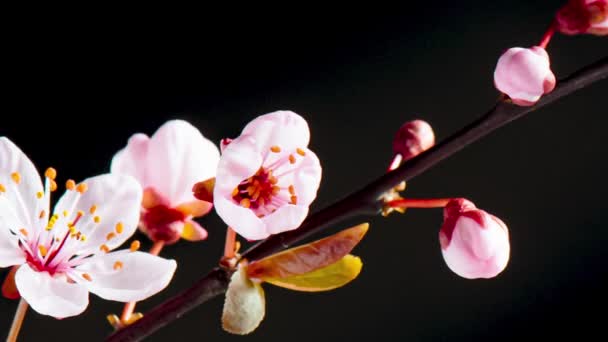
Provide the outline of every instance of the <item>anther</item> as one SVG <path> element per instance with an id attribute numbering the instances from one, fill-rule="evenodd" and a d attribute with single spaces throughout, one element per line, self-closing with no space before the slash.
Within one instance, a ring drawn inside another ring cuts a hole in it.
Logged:
<path id="1" fill-rule="evenodd" d="M 47 250 L 45 246 L 41 245 L 40 246 L 39 244 L 38 249 L 42 257 L 46 257 L 47 253 Z"/>
<path id="2" fill-rule="evenodd" d="M 71 191 L 75 190 L 76 186 L 75 181 L 71 179 L 70 179 L 66 181 L 66 189 Z"/>
<path id="3" fill-rule="evenodd" d="M 295 195 L 295 189 L 293 185 L 290 185 L 288 188 L 288 190 L 291 195 Z"/>
<path id="4" fill-rule="evenodd" d="M 100 251 L 105 252 L 103 253 L 108 253 L 110 250 L 108 246 L 104 244 L 103 243 L 100 247 Z"/>
<path id="5" fill-rule="evenodd" d="M 297 196 L 293 195 L 295 196 L 291 196 L 291 203 L 295 205 L 297 204 Z"/>
<path id="6" fill-rule="evenodd" d="M 84 279 L 90 282 L 92 281 L 92 280 L 91 276 L 87 273 L 83 273 L 82 276 Z"/>
<path id="7" fill-rule="evenodd" d="M 291 164 L 295 164 L 296 160 L 295 155 L 294 157 L 291 153 L 289 156 L 289 161 Z"/>
<path id="8" fill-rule="evenodd" d="M 270 150 L 275 153 L 279 153 L 281 150 L 281 148 L 280 147 L 275 145 L 275 146 L 270 147 Z"/>
<path id="9" fill-rule="evenodd" d="M 88 188 L 87 184 L 83 183 L 78 184 L 78 185 L 76 189 L 79 193 L 83 194 L 84 193 L 88 190 Z"/>
<path id="10" fill-rule="evenodd" d="M 96 205 L 92 205 L 89 210 L 90 213 L 93 214 L 96 212 L 97 208 L 97 206 Z"/>
<path id="11" fill-rule="evenodd" d="M 273 186 L 271 192 L 272 190 L 272 195 L 277 195 L 280 191 L 281 190 L 280 187 L 276 186 Z"/>
<path id="12" fill-rule="evenodd" d="M 251 204 L 249 199 L 245 198 L 240 201 L 240 205 L 246 208 L 249 208 Z"/>
<path id="13" fill-rule="evenodd" d="M 46 214 L 44 210 L 42 210 L 41 212 L 40 210 L 39 217 L 40 219 L 44 218 Z"/>
<path id="14" fill-rule="evenodd" d="M 136 240 L 132 242 L 130 246 L 130 250 L 131 252 L 135 252 L 135 251 L 139 250 L 140 246 L 140 242 L 137 240 Z"/>
<path id="15" fill-rule="evenodd" d="M 57 183 L 53 180 L 51 178 L 50 183 L 50 191 L 53 192 L 57 190 Z"/>
<path id="16" fill-rule="evenodd" d="M 101 220 L 99 216 L 95 216 L 93 219 L 95 223 L 100 223 Z"/>
<path id="17" fill-rule="evenodd" d="M 116 238 L 116 234 L 113 232 L 111 232 L 107 234 L 106 239 L 108 241 L 114 238 L 115 236 Z"/>
<path id="18" fill-rule="evenodd" d="M 123 232 L 124 228 L 124 226 L 122 222 L 118 222 L 116 225 L 115 230 L 117 234 L 121 234 Z"/>
<path id="19" fill-rule="evenodd" d="M 63 216 L 66 217 L 69 215 L 68 211 L 66 210 L 63 211 Z"/>
<path id="20" fill-rule="evenodd" d="M 23 236 L 27 237 L 28 235 L 28 233 L 26 229 L 24 228 L 20 229 L 19 231 Z"/>
<path id="21" fill-rule="evenodd" d="M 56 170 L 54 168 L 50 167 L 45 171 L 45 177 L 50 179 L 53 180 L 56 178 L 57 174 Z"/>
<path id="22" fill-rule="evenodd" d="M 235 187 L 232 193 L 232 197 L 234 197 L 238 195 L 239 194 L 239 190 L 237 186 L 236 189 Z"/>
<path id="23" fill-rule="evenodd" d="M 2 193 L 6 192 L 6 189 L 3 184 L 0 183 L 0 193 Z"/>
<path id="24" fill-rule="evenodd" d="M 116 261 L 113 266 L 114 271 L 115 270 L 119 270 L 123 268 L 123 263 L 120 261 Z"/>
<path id="25" fill-rule="evenodd" d="M 82 234 L 81 233 L 80 240 L 82 242 L 86 242 L 87 238 L 86 235 Z"/>
<path id="26" fill-rule="evenodd" d="M 300 148 L 297 148 L 296 151 L 300 156 L 305 156 L 305 154 L 306 154 L 304 150 Z"/>
<path id="27" fill-rule="evenodd" d="M 11 175 L 12 180 L 17 184 L 19 184 L 21 180 L 21 175 L 17 172 L 13 172 Z"/>
<path id="28" fill-rule="evenodd" d="M 41 199 L 43 196 L 44 195 L 43 192 L 39 191 L 36 193 L 36 197 L 39 199 Z"/>

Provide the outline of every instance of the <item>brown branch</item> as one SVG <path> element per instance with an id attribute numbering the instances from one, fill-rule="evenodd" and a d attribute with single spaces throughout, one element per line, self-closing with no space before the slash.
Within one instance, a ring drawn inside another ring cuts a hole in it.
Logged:
<path id="1" fill-rule="evenodd" d="M 309 216 L 299 229 L 272 236 L 252 247 L 242 255 L 249 260 L 256 260 L 286 248 L 349 216 L 379 213 L 382 203 L 377 199 L 384 193 L 403 181 L 411 179 L 475 141 L 506 124 L 591 84 L 608 77 L 608 56 L 599 61 L 580 70 L 560 82 L 553 92 L 545 96 L 532 107 L 520 107 L 505 101 L 500 101 L 483 116 L 429 150 L 413 159 L 408 161 L 395 170 L 383 175 L 360 190 Z M 216 268 L 188 289 L 150 311 L 141 319 L 132 325 L 116 332 L 107 339 L 108 342 L 122 342 L 139 341 L 206 301 L 225 292 L 230 276 L 230 271 Z"/>

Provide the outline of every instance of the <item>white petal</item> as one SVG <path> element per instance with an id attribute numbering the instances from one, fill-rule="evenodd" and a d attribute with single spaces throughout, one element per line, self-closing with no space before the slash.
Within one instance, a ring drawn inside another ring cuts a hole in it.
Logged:
<path id="1" fill-rule="evenodd" d="M 68 217 L 68 222 L 73 221 L 78 210 L 82 210 L 85 214 L 76 225 L 76 229 L 82 232 L 87 237 L 79 251 L 90 250 L 96 251 L 103 244 L 112 249 L 116 248 L 132 236 L 137 228 L 140 216 L 140 209 L 142 198 L 142 189 L 138 182 L 132 177 L 124 174 L 105 174 L 84 180 L 83 183 L 87 184 L 88 189 L 77 202 L 75 209 Z M 59 201 L 54 211 L 61 216 L 64 210 L 69 210 L 70 202 L 70 197 L 75 195 L 76 191 L 68 191 Z M 115 228 L 118 223 L 123 223 L 123 232 L 110 240 L 106 239 L 109 233 L 115 232 Z M 90 209 L 93 205 L 97 206 L 94 214 L 90 214 Z M 99 217 L 100 223 L 94 223 L 95 215 Z M 61 229 L 57 227 L 53 229 Z"/>
<path id="2" fill-rule="evenodd" d="M 91 262 L 78 266 L 75 270 L 79 272 L 87 272 L 90 276 L 92 281 L 80 281 L 93 293 L 105 299 L 126 302 L 143 300 L 163 290 L 170 282 L 177 266 L 175 261 L 162 258 L 141 252 L 118 251 L 96 258 Z"/>
<path id="3" fill-rule="evenodd" d="M 256 216 L 252 210 L 238 205 L 231 200 L 223 197 L 215 197 L 214 200 L 216 211 L 226 224 L 231 227 L 239 234 L 249 240 L 258 240 L 266 238 L 270 235 L 261 219 Z"/>
<path id="4" fill-rule="evenodd" d="M 149 136 L 139 133 L 133 135 L 129 140 L 127 146 L 123 149 L 116 153 L 111 162 L 111 173 L 124 173 L 132 176 L 140 183 L 143 188 L 145 188 L 147 184 L 145 173 L 147 154 L 149 142 Z"/>
<path id="5" fill-rule="evenodd" d="M 262 115 L 251 121 L 242 131 L 242 135 L 249 135 L 253 136 L 260 149 L 266 151 L 272 146 L 276 145 L 285 150 L 294 150 L 297 148 L 302 148 L 307 147 L 310 139 L 310 132 L 306 120 L 296 113 L 289 111 L 277 111 L 268 114 Z"/>
<path id="6" fill-rule="evenodd" d="M 152 136 L 148 146 L 146 172 L 147 186 L 152 187 L 170 202 L 171 207 L 195 199 L 192 193 L 192 188 L 195 183 L 214 177 L 216 172 L 219 159 L 219 150 L 213 142 L 203 137 L 199 130 L 187 122 L 180 120 L 174 120 L 166 123 Z"/>
<path id="7" fill-rule="evenodd" d="M 256 173 L 262 165 L 263 162 L 262 153 L 258 150 L 252 137 L 246 136 L 241 136 L 230 143 L 225 149 L 217 168 L 217 175 L 215 180 L 214 193 L 214 197 L 219 196 L 229 196 L 232 192 L 240 183 Z"/>
<path id="8" fill-rule="evenodd" d="M 19 229 L 24 227 L 17 219 L 14 213 L 14 209 L 6 197 L 0 195 L 0 266 L 2 268 L 25 263 L 25 254 L 19 247 L 18 242 L 18 238 L 15 234 Z"/>
<path id="9" fill-rule="evenodd" d="M 15 282 L 20 294 L 32 308 L 40 314 L 52 316 L 58 318 L 63 318 L 77 315 L 83 312 L 88 305 L 88 292 L 85 286 L 75 283 L 68 283 L 64 277 L 51 277 L 47 272 L 37 272 L 33 270 L 26 264 L 20 267 L 15 276 Z"/>
<path id="10" fill-rule="evenodd" d="M 8 200 L 16 210 L 19 221 L 27 225 L 28 230 L 33 233 L 37 229 L 45 225 L 47 221 L 38 217 L 41 210 L 46 210 L 48 215 L 48 209 L 45 204 L 46 200 L 37 198 L 37 193 L 43 191 L 43 185 L 40 177 L 35 167 L 28 157 L 13 143 L 7 137 L 0 137 L 0 182 L 6 190 L 1 196 L 6 196 Z M 11 176 L 15 172 L 19 173 L 20 178 L 19 185 L 15 183 Z"/>
<path id="11" fill-rule="evenodd" d="M 262 218 L 262 219 L 269 234 L 276 234 L 298 228 L 307 216 L 308 212 L 308 206 L 285 204 L 272 213 Z"/>

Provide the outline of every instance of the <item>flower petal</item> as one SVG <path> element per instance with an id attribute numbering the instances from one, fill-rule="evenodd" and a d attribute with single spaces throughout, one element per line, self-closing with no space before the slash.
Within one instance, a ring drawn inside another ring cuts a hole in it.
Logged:
<path id="1" fill-rule="evenodd" d="M 286 175 L 280 178 L 279 184 L 284 185 L 293 184 L 297 198 L 297 203 L 306 206 L 310 205 L 316 197 L 322 176 L 322 169 L 318 158 L 315 153 L 305 148 L 304 147 L 305 155 L 300 163 L 296 164 L 297 168 L 295 172 Z"/>
<path id="2" fill-rule="evenodd" d="M 51 277 L 47 272 L 37 272 L 33 270 L 26 263 L 17 270 L 15 278 L 16 284 L 20 294 L 32 308 L 40 314 L 52 316 L 58 318 L 63 318 L 77 315 L 83 312 L 88 305 L 88 292 L 85 286 L 75 283 L 69 283 L 65 278 L 57 277 Z"/>
<path id="3" fill-rule="evenodd" d="M 184 224 L 182 232 L 181 237 L 189 241 L 199 241 L 207 239 L 208 234 L 206 230 L 196 222 L 191 220 L 187 220 Z"/>
<path id="4" fill-rule="evenodd" d="M 37 192 L 43 192 L 43 185 L 40 177 L 34 165 L 26 155 L 11 141 L 5 137 L 0 137 L 0 183 L 4 191 L 0 191 L 0 196 L 5 196 L 16 210 L 16 214 L 20 222 L 26 225 L 30 230 L 39 229 L 47 223 L 46 219 L 39 219 L 39 214 L 41 210 L 48 210 L 45 204 L 47 201 L 37 198 Z M 13 178 L 13 173 L 19 173 L 15 175 L 16 181 Z"/>
<path id="5" fill-rule="evenodd" d="M 134 135 L 129 139 L 126 147 L 115 154 L 111 163 L 111 173 L 123 173 L 133 176 L 144 188 L 147 186 L 146 173 L 146 161 L 148 153 L 147 154 L 150 139 L 147 135 L 139 133 Z"/>
<path id="6" fill-rule="evenodd" d="M 88 251 L 98 251 L 100 246 L 104 244 L 110 249 L 114 249 L 131 237 L 137 228 L 140 216 L 140 209 L 142 198 L 142 189 L 138 182 L 131 176 L 123 174 L 105 174 L 84 180 L 83 183 L 88 185 L 88 189 L 78 200 L 74 210 L 68 214 L 68 222 L 74 221 L 78 210 L 84 211 L 84 215 L 78 222 L 76 229 L 82 232 L 87 238 L 80 249 L 81 252 Z M 75 191 L 68 191 L 59 201 L 55 209 L 55 213 L 61 213 L 65 210 L 70 210 L 70 197 L 74 195 Z M 116 227 L 120 223 L 122 227 L 122 233 L 116 233 Z M 96 207 L 94 214 L 89 213 L 92 206 Z M 115 233 L 111 239 L 107 239 L 111 232 Z M 95 217 L 99 217 L 99 223 L 95 222 Z"/>
<path id="7" fill-rule="evenodd" d="M 221 197 L 214 197 L 216 211 L 226 224 L 231 227 L 239 234 L 249 240 L 258 240 L 266 238 L 270 235 L 266 230 L 266 228 L 262 220 L 255 215 L 252 210 L 246 208 L 238 205 L 231 200 Z"/>
<path id="8" fill-rule="evenodd" d="M 309 210 L 307 206 L 287 204 L 278 209 L 273 213 L 262 218 L 262 222 L 264 223 L 269 234 L 276 234 L 298 228 L 307 216 Z"/>
<path id="9" fill-rule="evenodd" d="M 9 266 L 22 264 L 26 260 L 24 252 L 19 248 L 18 241 L 18 237 L 13 233 L 25 226 L 17 220 L 14 209 L 8 199 L 4 196 L 0 195 L 0 267 L 4 268 Z"/>
<path id="10" fill-rule="evenodd" d="M 186 121 L 178 120 L 165 122 L 152 137 L 149 144 L 146 168 L 146 178 L 148 182 L 147 186 L 153 187 L 163 196 L 167 198 L 172 206 L 195 199 L 192 193 L 192 186 L 199 181 L 214 177 L 219 159 L 219 151 L 216 145 L 206 138 L 193 126 Z"/>
<path id="11" fill-rule="evenodd" d="M 75 270 L 79 272 L 85 272 L 90 275 L 91 281 L 80 281 L 92 292 L 104 299 L 125 302 L 143 300 L 163 290 L 169 283 L 172 278 L 177 266 L 175 261 L 162 258 L 147 253 L 139 252 L 118 251 L 96 258 L 91 262 L 78 266 Z"/>
<path id="12" fill-rule="evenodd" d="M 216 179 L 215 177 L 214 197 L 231 196 L 233 189 L 243 181 L 256 173 L 262 165 L 263 161 L 261 153 L 257 149 L 254 139 L 248 136 L 241 136 L 228 145 L 224 151 L 218 165 Z"/>
<path id="13" fill-rule="evenodd" d="M 310 139 L 310 132 L 306 120 L 299 115 L 291 111 L 278 111 L 262 115 L 251 121 L 242 131 L 242 135 L 250 135 L 254 138 L 260 150 L 267 151 L 270 147 L 275 145 L 285 150 L 294 150 L 297 148 L 307 147 Z"/>

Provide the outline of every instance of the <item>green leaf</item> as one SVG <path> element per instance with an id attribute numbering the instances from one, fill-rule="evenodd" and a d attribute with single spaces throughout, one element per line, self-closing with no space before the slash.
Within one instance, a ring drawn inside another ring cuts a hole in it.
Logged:
<path id="1" fill-rule="evenodd" d="M 223 309 L 222 320 L 222 326 L 224 330 L 230 333 L 242 335 L 249 334 L 257 328 L 265 316 L 265 297 L 264 292 L 260 284 L 253 282 L 248 278 L 244 267 L 240 267 L 232 276 L 227 290 Z"/>
<path id="2" fill-rule="evenodd" d="M 269 278 L 278 279 L 306 274 L 333 264 L 340 260 L 351 251 L 361 240 L 368 230 L 370 224 L 364 223 L 354 227 L 344 230 L 334 235 L 304 245 L 289 249 L 284 251 L 250 263 L 247 269 L 247 273 L 250 278 L 264 280 Z"/>
<path id="3" fill-rule="evenodd" d="M 298 291 L 314 292 L 327 291 L 340 287 L 350 282 L 358 276 L 362 268 L 362 263 L 360 258 L 349 254 L 344 257 L 335 263 L 317 270 L 304 274 L 281 278 L 263 278 L 264 281 L 280 287 Z"/>

